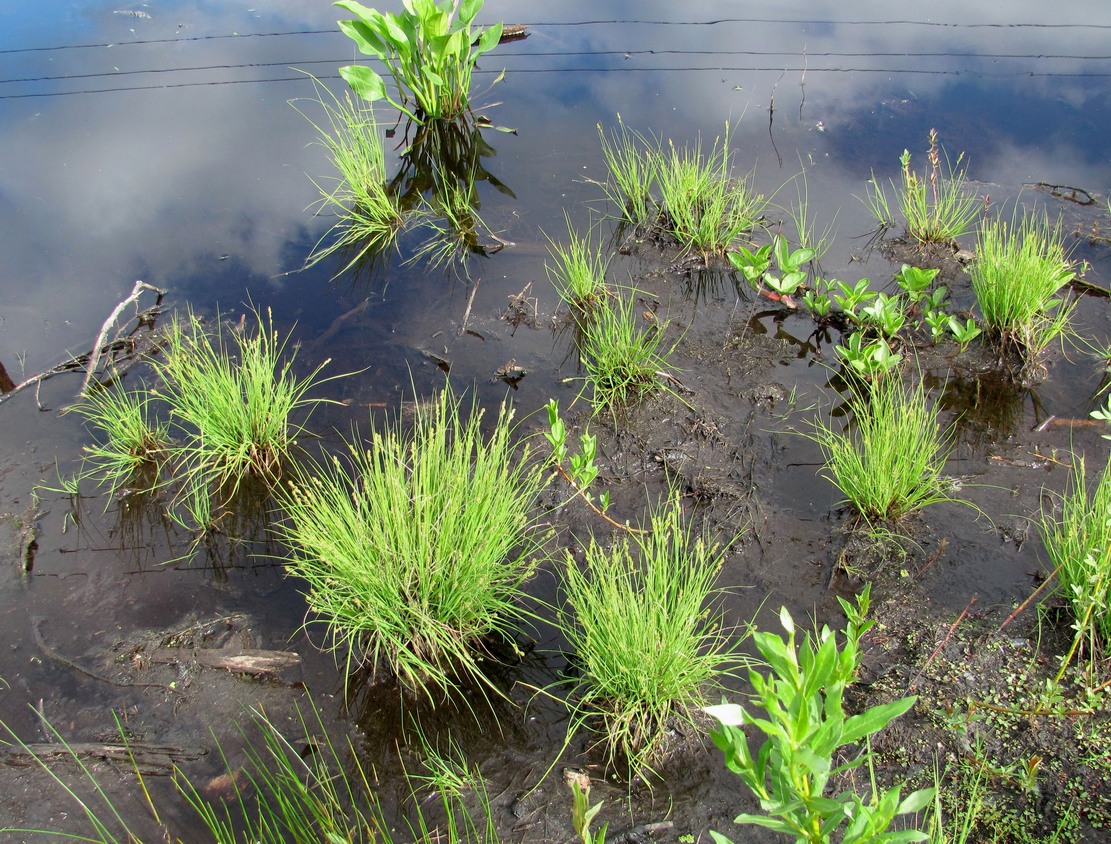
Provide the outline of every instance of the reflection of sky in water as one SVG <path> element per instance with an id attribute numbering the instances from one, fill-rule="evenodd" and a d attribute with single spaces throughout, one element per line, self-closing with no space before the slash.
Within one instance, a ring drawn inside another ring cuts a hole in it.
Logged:
<path id="1" fill-rule="evenodd" d="M 937 126 L 950 152 L 968 151 L 972 177 L 1011 186 L 1041 180 L 1105 191 L 1111 177 L 1105 142 L 1110 133 L 1105 79 L 1111 72 L 1111 9 L 1101 0 L 1049 7 L 1040 2 L 1009 2 L 1003 12 L 962 2 L 791 2 L 772 5 L 622 2 L 544 4 L 489 0 L 481 19 L 530 22 L 534 34 L 525 42 L 503 46 L 485 63 L 476 88 L 505 66 L 507 81 L 483 97 L 504 103 L 490 112 L 496 122 L 518 128 L 519 137 L 491 135 L 499 156 L 489 166 L 519 196 L 511 211 L 517 241 L 562 228 L 560 203 L 588 194 L 572 180 L 600 176 L 595 124 L 612 122 L 617 111 L 636 129 L 679 139 L 714 134 L 731 117 L 740 167 L 757 169 L 757 182 L 770 191 L 807 164 L 815 212 L 827 218 L 861 192 L 869 171 L 891 172 L 903 147 L 921 152 L 928 129 Z M 0 12 L 0 241 L 3 251 L 2 356 L 30 350 L 29 369 L 93 335 L 110 304 L 123 297 L 136 277 L 182 290 L 191 276 L 219 272 L 231 298 L 297 267 L 323 227 L 305 210 L 316 194 L 306 174 L 326 178 L 328 170 L 305 122 L 285 102 L 312 92 L 292 67 L 329 77 L 352 56 L 348 42 L 335 31 L 336 10 L 326 3 L 93 3 L 8 1 Z"/>

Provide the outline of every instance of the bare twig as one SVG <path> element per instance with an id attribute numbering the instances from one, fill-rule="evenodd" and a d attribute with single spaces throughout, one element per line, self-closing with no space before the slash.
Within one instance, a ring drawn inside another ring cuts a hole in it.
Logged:
<path id="1" fill-rule="evenodd" d="M 84 397 L 98 365 L 103 348 L 106 342 L 108 333 L 117 323 L 121 314 L 128 305 L 135 304 L 143 291 L 149 291 L 157 293 L 160 302 L 166 291 L 154 287 L 137 279 L 130 295 L 124 300 L 119 303 L 103 324 L 90 353 L 86 369 L 86 374 L 79 395 Z"/>

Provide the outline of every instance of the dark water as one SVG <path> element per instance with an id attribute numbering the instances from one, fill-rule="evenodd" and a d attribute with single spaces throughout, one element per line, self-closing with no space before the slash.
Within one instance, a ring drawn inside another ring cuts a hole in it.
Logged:
<path id="1" fill-rule="evenodd" d="M 314 424 L 346 432 L 374 406 L 395 407 L 413 388 L 425 394 L 444 379 L 437 361 L 450 363 L 451 382 L 493 403 L 508 391 L 494 373 L 511 359 L 528 370 L 512 397 L 525 414 L 555 395 L 567 407 L 578 388 L 568 338 L 547 327 L 558 303 L 545 274 L 546 237 L 565 233 L 564 212 L 581 229 L 602 210 L 597 126 L 616 123 L 680 143 L 713 139 L 730 120 L 737 167 L 780 206 L 797 206 L 803 180 L 816 226 L 836 233 L 823 265 L 830 276 L 887 278 L 892 268 L 877 254 L 863 253 L 870 222 L 859 200 L 869 176 L 894 177 L 904 147 L 921 159 L 931 128 L 995 203 L 1042 202 L 1072 228 L 1108 227 L 1111 10 L 1095 0 L 1058 7 L 1024 1 L 996 11 L 954 2 L 913 3 L 488 3 L 480 19 L 529 23 L 530 39 L 502 46 L 483 62 L 475 89 L 483 92 L 504 66 L 506 80 L 476 98 L 493 121 L 516 134 L 486 133 L 486 167 L 513 195 L 480 185 L 483 219 L 513 247 L 470 264 L 471 281 L 397 259 L 372 281 L 338 277 L 335 261 L 299 271 L 330 220 L 313 217 L 314 185 L 332 174 L 310 126 L 287 101 L 314 96 L 308 72 L 339 92 L 335 68 L 352 57 L 328 3 L 208 4 L 6 3 L 0 14 L 0 358 L 15 383 L 89 347 L 103 320 L 139 279 L 168 290 L 169 304 L 237 318 L 248 304 L 272 308 L 278 325 L 298 339 L 306 367 L 332 357 L 331 371 L 361 371 L 333 388 L 350 408 L 322 412 Z M 35 569 L 22 577 L 15 562 L 0 569 L 0 718 L 29 740 L 39 737 L 35 705 L 76 737 L 112 726 L 108 710 L 128 711 L 166 740 L 203 742 L 207 706 L 227 712 L 267 695 L 254 689 L 185 706 L 101 684 L 40 658 L 32 618 L 56 649 L 89 661 L 136 633 L 213 615 L 248 612 L 265 647 L 291 645 L 308 655 L 308 684 L 329 702 L 340 681 L 328 658 L 315 658 L 300 632 L 304 604 L 271 556 L 237 555 L 230 571 L 215 570 L 210 559 L 167 564 L 183 541 L 154 522 L 129 524 L 101 499 L 85 499 L 75 526 L 65 496 L 43 491 Z M 693 292 L 663 271 L 671 257 L 641 253 L 616 262 L 613 278 L 650 289 L 683 337 L 673 363 L 759 468 L 761 510 L 752 517 L 764 535 L 728 564 L 729 612 L 742 619 L 761 602 L 827 611 L 837 492 L 814 476 L 820 456 L 812 445 L 785 433 L 795 420 L 755 409 L 745 394 L 752 385 L 773 382 L 797 389 L 798 407 L 829 406 L 830 347 L 814 346 L 810 318 L 767 311 L 720 278 Z M 1031 470 L 1015 463 L 1038 449 L 1107 451 L 1091 429 L 1036 428 L 1048 417 L 1086 418 L 1101 377 L 1093 359 L 1076 351 L 1051 357 L 1048 378 L 1033 390 L 985 398 L 986 383 L 941 369 L 933 374 L 954 410 L 966 414 L 952 470 L 984 485 L 976 500 L 998 525 L 1021 524 L 1037 506 L 1039 487 L 1064 483 L 1060 467 Z M 76 395 L 78 375 L 46 381 L 38 399 L 28 390 L 3 404 L 0 512 L 19 515 L 33 507 L 32 488 L 75 470 L 85 435 L 78 419 L 57 413 Z M 1024 596 L 1039 565 L 1038 541 L 1001 543 L 998 529 L 958 507 L 930 516 L 931 541 L 946 535 L 951 552 L 922 587 L 939 606 L 960 609 L 974 592 L 988 605 Z M 505 712 L 508 739 L 468 738 L 501 767 L 529 769 L 501 780 L 523 786 L 562 729 L 559 708 L 534 705 L 528 718 Z M 725 824 L 739 804 L 718 805 L 730 788 L 708 758 L 679 780 L 688 791 L 662 792 L 636 810 L 641 821 L 677 802 L 677 834 Z M 1080 330 L 1097 343 L 1108 343 L 1108 302 L 1086 296 L 1077 312 Z M 540 327 L 512 326 L 500 318 L 511 297 L 528 289 Z M 1080 238 L 1075 255 L 1090 262 L 1089 280 L 1108 285 L 1108 250 Z M 1029 187 L 1037 183 L 1084 189 L 1095 204 L 1078 206 Z M 13 793 L 0 809 L 20 818 L 31 796 Z M 748 338 L 729 361 L 720 350 L 731 332 Z M 33 817 L 39 824 L 59 823 L 60 800 Z M 14 527 L 7 547 L 14 562 L 19 542 Z M 362 729 L 378 716 L 367 702 Z"/>

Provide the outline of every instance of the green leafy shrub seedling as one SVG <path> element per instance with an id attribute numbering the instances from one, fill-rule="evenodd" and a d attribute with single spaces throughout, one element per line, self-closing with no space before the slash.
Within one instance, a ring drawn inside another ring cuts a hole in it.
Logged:
<path id="1" fill-rule="evenodd" d="M 472 26 L 484 0 L 441 0 L 405 0 L 405 10 L 398 13 L 384 13 L 350 0 L 341 0 L 333 4 L 356 16 L 354 20 L 339 21 L 340 30 L 353 40 L 360 52 L 384 63 L 395 83 L 397 98 L 390 97 L 384 78 L 371 68 L 363 65 L 351 65 L 340 68 L 340 73 L 357 96 L 371 102 L 383 99 L 418 123 L 428 119 L 450 120 L 463 115 L 470 109 L 471 76 L 479 58 L 498 45 L 503 27 L 500 22 L 475 35 Z"/>
<path id="2" fill-rule="evenodd" d="M 854 792 L 826 793 L 837 776 L 870 760 L 870 751 L 862 750 L 843 764 L 836 764 L 848 748 L 866 741 L 912 707 L 917 698 L 907 697 L 850 715 L 844 711 L 844 693 L 855 677 L 861 657 L 860 639 L 874 622 L 865 620 L 869 604 L 869 587 L 865 587 L 855 605 L 839 598 L 848 618 L 842 647 L 829 627 L 796 641 L 796 625 L 786 608 L 781 609 L 780 618 L 786 637 L 764 631 L 753 632 L 753 640 L 764 661 L 764 670 L 750 668 L 749 676 L 754 692 L 751 708 L 727 703 L 706 709 L 722 725 L 710 735 L 724 755 L 727 768 L 738 775 L 760 803 L 763 814 L 741 813 L 734 822 L 757 825 L 808 844 L 826 844 L 834 840 L 847 844 L 889 844 L 927 840 L 926 834 L 913 830 L 888 831 L 895 817 L 920 811 L 933 799 L 933 789 L 919 790 L 902 799 L 898 785 L 885 790 L 875 786 L 867 802 Z M 756 753 L 751 750 L 744 726 L 752 727 L 765 737 Z M 729 839 L 719 833 L 710 832 L 716 844 L 729 844 Z"/>
<path id="3" fill-rule="evenodd" d="M 1086 473 L 1084 458 L 1076 457 L 1070 473 L 1070 486 L 1060 498 L 1060 513 L 1055 517 L 1044 516 L 1042 530 L 1046 551 L 1057 572 L 1057 594 L 1071 607 L 1077 641 L 1086 647 L 1089 655 L 1095 657 L 1106 653 L 1111 639 L 1111 458 L 1093 482 Z"/>
<path id="4" fill-rule="evenodd" d="M 476 646 L 484 635 L 512 635 L 519 587 L 533 573 L 538 553 L 531 511 L 545 479 L 531 462 L 528 449 L 517 455 L 512 442 L 512 411 L 502 406 L 489 439 L 481 434 L 482 413 L 472 405 L 465 416 L 460 401 L 446 388 L 432 403 L 417 404 L 412 431 L 406 435 L 399 421 L 375 431 L 368 445 L 350 443 L 351 478 L 335 458 L 310 479 L 290 484 L 284 503 L 288 518 L 279 531 L 296 550 L 288 568 L 305 582 L 309 607 L 327 627 L 333 648 L 345 655 L 348 671 L 364 665 L 374 671 L 392 671 L 403 688 L 427 696 L 453 688 L 459 676 L 483 680 Z"/>

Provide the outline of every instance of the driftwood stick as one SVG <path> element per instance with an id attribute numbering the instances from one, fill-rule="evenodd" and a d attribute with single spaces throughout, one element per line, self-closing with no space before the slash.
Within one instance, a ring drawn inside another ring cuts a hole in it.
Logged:
<path id="1" fill-rule="evenodd" d="M 100 360 L 102 349 L 106 342 L 108 333 L 117 323 L 121 314 L 128 305 L 135 304 L 143 291 L 149 291 L 157 293 L 160 299 L 167 292 L 137 279 L 130 295 L 119 303 L 103 324 L 90 353 L 85 376 L 79 395 L 83 397 L 86 393 Z"/>
<path id="2" fill-rule="evenodd" d="M 204 750 L 189 750 L 180 747 L 155 745 L 140 743 L 54 742 L 11 746 L 0 750 L 0 763 L 13 766 L 43 765 L 51 762 L 76 760 L 99 760 L 135 766 L 142 775 L 171 775 L 179 763 L 197 759 L 205 755 Z"/>
<path id="3" fill-rule="evenodd" d="M 154 651 L 148 655 L 150 662 L 156 664 L 178 664 L 192 662 L 204 668 L 223 670 L 260 679 L 283 681 L 299 671 L 302 663 L 300 655 L 292 652 L 254 649 L 222 648 L 216 649 L 163 648 Z"/>

